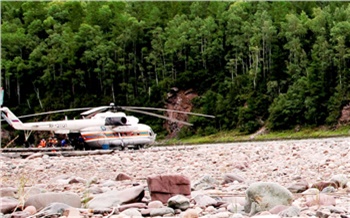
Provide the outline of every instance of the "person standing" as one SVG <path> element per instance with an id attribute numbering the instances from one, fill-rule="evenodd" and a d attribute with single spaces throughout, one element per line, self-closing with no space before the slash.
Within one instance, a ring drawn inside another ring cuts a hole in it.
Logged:
<path id="1" fill-rule="evenodd" d="M 46 140 L 45 139 L 41 139 L 41 140 L 38 147 L 41 148 L 45 148 L 46 146 Z"/>

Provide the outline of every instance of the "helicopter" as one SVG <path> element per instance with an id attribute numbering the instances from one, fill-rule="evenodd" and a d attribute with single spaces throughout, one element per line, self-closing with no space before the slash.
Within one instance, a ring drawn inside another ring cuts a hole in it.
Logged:
<path id="1" fill-rule="evenodd" d="M 32 131 L 49 131 L 58 134 L 63 134 L 68 136 L 68 138 L 72 139 L 77 147 L 83 145 L 83 149 L 114 149 L 123 150 L 130 147 L 137 149 L 145 147 L 143 146 L 151 145 L 155 142 L 157 134 L 155 134 L 150 126 L 140 123 L 137 117 L 127 115 L 119 110 L 134 112 L 148 115 L 180 123 L 191 126 L 193 124 L 147 111 L 148 110 L 165 111 L 214 118 L 214 116 L 210 115 L 158 108 L 143 107 L 117 106 L 112 103 L 108 106 L 103 106 L 92 108 L 78 108 L 47 112 L 17 117 L 8 107 L 0 107 L 1 115 L 14 129 L 25 131 L 25 141 L 27 141 Z M 63 112 L 78 110 L 88 110 L 81 113 L 81 119 L 37 122 L 22 123 L 19 118 Z"/>

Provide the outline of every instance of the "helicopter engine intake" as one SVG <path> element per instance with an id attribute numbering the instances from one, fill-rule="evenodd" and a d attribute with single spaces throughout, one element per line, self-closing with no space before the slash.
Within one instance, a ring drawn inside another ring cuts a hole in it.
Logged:
<path id="1" fill-rule="evenodd" d="M 105 124 L 106 126 L 110 125 L 115 126 L 125 125 L 127 122 L 127 121 L 126 117 L 106 117 L 105 120 Z"/>

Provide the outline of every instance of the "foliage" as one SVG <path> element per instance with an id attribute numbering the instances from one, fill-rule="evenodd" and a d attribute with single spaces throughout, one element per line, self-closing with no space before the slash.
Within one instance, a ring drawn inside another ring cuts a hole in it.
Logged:
<path id="1" fill-rule="evenodd" d="M 190 118 L 194 125 L 191 131 L 183 130 L 182 136 L 193 134 L 207 135 L 215 132 L 235 129 L 249 134 L 266 125 L 273 130 L 292 129 L 295 125 L 310 126 L 331 125 L 337 123 L 341 108 L 350 103 L 350 2 L 137 2 L 79 2 L 63 1 L 41 2 L 10 2 L 1 3 L 1 34 L 2 83 L 5 89 L 5 104 L 19 114 L 25 114 L 67 108 L 105 105 L 114 102 L 119 105 L 162 106 L 169 88 L 176 86 L 181 89 L 194 89 L 201 96 L 194 100 L 194 111 L 216 115 L 216 119 Z M 165 134 L 162 121 L 141 117 L 142 121 L 148 123 L 158 132 Z"/>

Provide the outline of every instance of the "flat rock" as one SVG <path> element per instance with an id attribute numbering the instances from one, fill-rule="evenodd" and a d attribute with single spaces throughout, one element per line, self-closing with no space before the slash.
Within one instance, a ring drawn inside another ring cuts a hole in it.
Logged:
<path id="1" fill-rule="evenodd" d="M 58 203 L 63 203 L 73 207 L 77 207 L 77 208 L 81 207 L 81 200 L 78 194 L 70 192 L 63 192 L 59 193 L 50 192 L 46 193 L 43 193 L 35 195 L 30 196 L 28 199 L 25 203 L 25 207 L 29 206 L 33 206 L 39 210 L 49 205 L 49 204 L 57 202 Z"/>
<path id="2" fill-rule="evenodd" d="M 144 196 L 144 186 L 136 186 L 134 187 L 125 189 L 120 191 L 121 190 L 116 190 L 108 191 L 108 192 L 96 195 L 92 200 L 88 202 L 88 208 L 94 209 L 95 208 L 109 208 L 116 207 L 125 203 L 140 202 Z"/>

